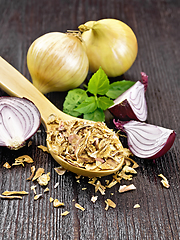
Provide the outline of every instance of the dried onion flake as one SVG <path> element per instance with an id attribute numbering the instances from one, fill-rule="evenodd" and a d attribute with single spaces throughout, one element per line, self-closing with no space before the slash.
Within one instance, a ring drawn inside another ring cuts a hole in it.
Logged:
<path id="1" fill-rule="evenodd" d="M 167 179 L 163 174 L 162 174 L 157 175 L 162 178 L 161 182 L 164 187 L 169 188 L 170 187 L 169 183 Z"/>
<path id="2" fill-rule="evenodd" d="M 106 205 L 105 210 L 107 211 L 109 207 L 116 208 L 116 204 L 110 199 L 106 199 L 105 201 Z"/>
<path id="3" fill-rule="evenodd" d="M 5 196 L 16 195 L 26 195 L 29 193 L 25 191 L 6 191 L 1 194 Z"/>
<path id="4" fill-rule="evenodd" d="M 7 168 L 7 169 L 11 168 L 10 164 L 7 162 L 5 163 L 4 163 L 3 167 Z"/>
<path id="5" fill-rule="evenodd" d="M 80 205 L 81 204 L 75 203 L 75 207 L 83 211 L 85 211 L 85 208 Z"/>
<path id="6" fill-rule="evenodd" d="M 119 165 L 124 163 L 124 158 L 132 154 L 128 149 L 124 148 L 123 147 L 116 133 L 112 130 L 107 127 L 104 123 L 80 120 L 71 120 L 63 121 L 59 119 L 53 119 L 48 122 L 52 129 L 47 132 L 47 141 L 50 147 L 50 151 L 57 155 L 64 160 L 77 167 L 88 169 L 92 169 L 97 171 L 113 169 Z"/>
<path id="7" fill-rule="evenodd" d="M 120 186 L 118 191 L 121 193 L 132 190 L 135 190 L 137 188 L 133 185 L 135 184 L 129 184 L 131 185 L 126 186 L 128 185 L 122 185 Z"/>
<path id="8" fill-rule="evenodd" d="M 61 213 L 61 216 L 65 216 L 69 214 L 71 212 L 67 211 L 64 211 L 66 212 Z"/>

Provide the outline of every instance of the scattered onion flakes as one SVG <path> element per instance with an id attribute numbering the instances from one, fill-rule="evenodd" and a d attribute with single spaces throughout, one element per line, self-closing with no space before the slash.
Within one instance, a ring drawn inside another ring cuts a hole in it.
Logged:
<path id="1" fill-rule="evenodd" d="M 133 208 L 136 208 L 134 209 L 139 208 L 140 208 L 140 205 L 139 204 L 135 204 Z"/>
<path id="2" fill-rule="evenodd" d="M 116 208 L 116 204 L 110 199 L 106 199 L 105 201 L 106 205 L 105 210 L 107 211 L 109 207 Z"/>
<path id="3" fill-rule="evenodd" d="M 49 191 L 49 188 L 47 186 L 44 190 L 44 194 L 45 193 Z"/>
<path id="4" fill-rule="evenodd" d="M 34 200 L 38 200 L 41 196 L 42 198 L 42 194 L 38 194 L 34 196 Z"/>
<path id="5" fill-rule="evenodd" d="M 98 196 L 92 196 L 91 200 L 94 204 L 97 200 L 98 198 Z"/>
<path id="6" fill-rule="evenodd" d="M 80 179 L 81 177 L 81 175 L 79 175 L 75 176 L 76 179 Z"/>
<path id="7" fill-rule="evenodd" d="M 94 177 L 87 183 L 94 185 L 95 181 L 96 183 L 97 178 L 95 177 Z"/>
<path id="8" fill-rule="evenodd" d="M 106 188 L 110 188 L 116 185 L 117 183 L 117 181 L 113 179 L 111 182 L 112 183 L 109 183 L 106 187 Z"/>
<path id="9" fill-rule="evenodd" d="M 24 168 L 24 162 L 29 163 L 33 163 L 34 162 L 32 158 L 31 157 L 27 155 L 22 155 L 24 156 L 21 156 L 15 159 L 15 163 L 12 164 L 12 166 L 18 165 L 22 165 Z"/>
<path id="10" fill-rule="evenodd" d="M 105 195 L 105 190 L 106 188 L 102 185 L 100 181 L 98 180 L 96 184 L 95 185 L 95 192 L 97 192 L 99 190 L 102 195 Z"/>
<path id="11" fill-rule="evenodd" d="M 105 180 L 106 184 L 108 185 L 110 181 L 111 180 Z"/>
<path id="12" fill-rule="evenodd" d="M 0 195 L 1 198 L 6 199 L 22 199 L 22 196 L 18 196 L 21 195 L 26 195 L 29 193 L 25 191 L 6 191 L 1 194 L 3 195 Z"/>
<path id="13" fill-rule="evenodd" d="M 0 198 L 7 199 L 22 199 L 22 197 L 20 196 L 14 196 L 16 195 L 12 196 L 13 195 L 9 196 L 6 196 L 0 195 Z"/>
<path id="14" fill-rule="evenodd" d="M 163 174 L 162 174 L 157 175 L 162 178 L 161 182 L 164 187 L 169 188 L 170 187 L 169 183 L 167 179 Z"/>
<path id="15" fill-rule="evenodd" d="M 75 203 L 75 207 L 78 209 L 83 210 L 81 211 L 85 211 L 85 208 L 80 205 L 81 204 Z"/>
<path id="16" fill-rule="evenodd" d="M 28 143 L 28 147 L 30 147 L 32 145 L 32 141 L 29 141 Z"/>
<path id="17" fill-rule="evenodd" d="M 44 152 L 48 152 L 49 154 L 49 151 L 47 147 L 42 145 L 38 146 L 38 148 L 42 150 Z"/>
<path id="18" fill-rule="evenodd" d="M 10 164 L 7 162 L 5 163 L 4 163 L 3 167 L 7 168 L 7 169 L 11 168 Z"/>
<path id="19" fill-rule="evenodd" d="M 61 213 L 61 216 L 65 216 L 69 214 L 71 212 L 67 211 L 64 211 L 66 212 Z"/>
<path id="20" fill-rule="evenodd" d="M 125 162 L 127 166 L 130 166 L 132 162 L 132 165 L 133 163 L 132 168 L 138 168 L 139 166 L 133 159 L 126 157 Z"/>
<path id="21" fill-rule="evenodd" d="M 132 190 L 135 190 L 137 188 L 133 185 L 135 184 L 131 184 L 129 185 L 121 185 L 118 191 L 121 193 Z"/>
<path id="22" fill-rule="evenodd" d="M 54 168 L 54 169 L 57 173 L 59 175 L 63 175 L 66 171 L 66 169 L 65 169 L 61 166 L 59 167 Z"/>
<path id="23" fill-rule="evenodd" d="M 29 193 L 25 191 L 6 191 L 1 194 L 5 196 L 16 195 L 25 195 Z"/>
<path id="24" fill-rule="evenodd" d="M 54 188 L 57 188 L 59 184 L 59 182 L 57 182 L 54 186 Z"/>
<path id="25" fill-rule="evenodd" d="M 35 169 L 35 166 L 32 166 L 31 169 L 31 173 L 30 177 L 25 180 L 27 180 L 31 181 L 34 175 L 36 167 Z"/>
<path id="26" fill-rule="evenodd" d="M 47 174 L 44 174 L 40 176 L 37 180 L 40 185 L 42 186 L 46 186 L 50 180 L 50 175 L 49 177 L 50 173 L 49 171 Z"/>
<path id="27" fill-rule="evenodd" d="M 132 180 L 133 174 L 137 173 L 135 169 L 139 166 L 135 161 L 125 156 L 124 161 L 124 165 L 121 170 L 116 173 L 111 177 L 113 177 L 112 181 L 108 180 L 105 180 L 106 184 L 105 186 L 102 185 L 99 179 L 95 177 L 90 179 L 89 179 L 88 183 L 93 185 L 95 188 L 95 192 L 100 192 L 104 196 L 106 188 L 110 188 L 114 186 L 118 183 L 120 183 L 121 179 Z M 36 179 L 41 186 L 46 186 L 50 180 L 50 172 L 44 174 L 44 168 L 38 168 L 36 172 L 35 166 L 31 166 L 31 176 L 26 180 L 30 180 L 35 181 Z M 6 191 L 0 195 L 1 198 L 14 199 L 22 199 L 22 197 L 17 195 L 28 194 L 28 192 L 22 191 Z M 23 155 L 15 159 L 15 163 L 11 165 L 20 165 L 20 164 L 24 166 L 24 162 L 33 163 L 33 159 L 27 155 Z M 128 186 L 124 185 L 120 187 L 118 191 L 121 193 L 127 191 L 136 189 L 136 187 L 132 184 Z M 59 201 L 58 199 L 53 199 L 51 196 L 48 201 L 53 202 L 53 207 L 59 207 L 64 206 L 64 203 Z M 108 211 L 109 207 L 116 208 L 116 204 L 110 199 L 105 200 L 106 205 L 105 210 Z M 61 166 L 54 168 L 54 169 L 58 175 L 63 175 L 67 170 Z M 36 185 L 31 186 L 31 190 L 33 190 L 35 195 L 33 200 L 38 200 L 43 194 L 36 194 L 36 189 L 35 191 Z M 75 207 L 80 210 L 85 211 L 84 207 L 77 203 L 75 203 Z M 41 149 L 45 152 L 49 152 L 47 147 L 41 145 L 37 147 Z M 162 174 L 158 175 L 163 178 L 162 183 L 167 185 L 168 183 L 166 178 Z M 92 196 L 90 200 L 94 203 L 98 200 L 98 196 Z M 11 166 L 6 162 L 3 166 L 7 168 L 11 168 Z M 60 215 L 65 216 L 71 212 L 65 211 Z M 77 182 L 81 182 L 78 180 L 82 177 L 80 175 L 76 176 Z M 54 188 L 58 188 L 59 182 L 54 185 Z M 49 191 L 48 187 L 44 189 L 44 193 Z M 137 203 L 134 207 L 135 208 L 141 207 Z M 82 188 L 82 190 L 86 190 L 88 188 Z M 98 159 L 97 164 L 100 163 L 98 161 L 102 162 Z M 14 197 L 13 194 L 17 194 Z M 71 201 L 75 201 L 74 199 Z M 113 193 L 110 194 L 113 195 Z"/>
<path id="28" fill-rule="evenodd" d="M 35 175 L 32 180 L 33 181 L 37 179 L 44 173 L 44 169 L 42 168 L 38 168 Z"/>
<path id="29" fill-rule="evenodd" d="M 130 167 L 127 165 L 125 165 L 121 171 L 121 173 L 120 171 L 117 175 L 117 177 L 121 177 L 119 178 L 127 180 L 132 180 L 133 175 L 132 175 L 128 173 L 137 174 L 136 170 L 134 168 Z M 129 174 L 126 174 L 127 173 Z"/>
<path id="30" fill-rule="evenodd" d="M 56 207 L 64 206 L 64 203 L 59 201 L 60 200 L 56 199 L 53 201 L 53 206 Z"/>
<path id="31" fill-rule="evenodd" d="M 36 189 L 35 191 L 36 185 L 32 185 L 34 186 L 31 186 L 31 190 L 35 193 L 33 194 L 36 194 Z"/>
<path id="32" fill-rule="evenodd" d="M 137 174 L 137 171 L 133 168 L 127 165 L 126 164 L 123 168 L 123 170 L 126 174 L 127 173 Z"/>
<path id="33" fill-rule="evenodd" d="M 95 177 L 90 179 L 88 182 L 88 183 L 93 185 L 94 187 L 95 185 L 95 192 L 100 191 L 101 194 L 104 195 L 105 195 L 105 192 L 106 188 L 111 188 L 117 184 L 118 183 L 120 183 L 122 179 L 128 180 L 132 180 L 133 175 L 131 174 L 137 174 L 137 171 L 133 168 L 137 168 L 139 165 L 133 160 L 127 157 L 124 162 L 125 164 L 121 170 L 112 175 L 113 179 L 110 183 L 110 180 L 105 180 L 106 184 L 104 187 L 99 180 Z"/>

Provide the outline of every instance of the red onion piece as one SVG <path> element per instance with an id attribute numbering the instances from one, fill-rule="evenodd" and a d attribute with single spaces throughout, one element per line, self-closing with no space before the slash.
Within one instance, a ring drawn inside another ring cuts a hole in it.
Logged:
<path id="1" fill-rule="evenodd" d="M 108 109 L 113 115 L 115 117 L 121 120 L 131 120 L 131 119 L 135 120 L 144 121 L 147 119 L 147 108 L 145 96 L 145 92 L 147 88 L 148 80 L 148 76 L 143 72 L 141 72 L 141 80 L 137 81 L 135 84 L 122 94 L 116 99 L 114 101 L 114 105 L 112 106 Z"/>
<path id="2" fill-rule="evenodd" d="M 41 116 L 39 111 L 35 105 L 29 100 L 24 98 L 12 97 L 0 97 L 0 146 L 7 146 L 8 148 L 16 150 L 23 146 L 24 146 L 26 140 L 30 138 L 31 136 L 35 134 L 39 127 L 41 122 Z"/>
<path id="3" fill-rule="evenodd" d="M 170 149 L 174 142 L 176 135 L 176 133 L 172 130 L 157 126 L 132 120 L 128 122 L 124 122 L 117 120 L 117 123 L 114 119 L 114 123 L 117 129 L 124 131 L 127 135 L 128 145 L 131 152 L 136 156 L 142 158 L 155 159 L 160 157 L 163 155 Z"/>

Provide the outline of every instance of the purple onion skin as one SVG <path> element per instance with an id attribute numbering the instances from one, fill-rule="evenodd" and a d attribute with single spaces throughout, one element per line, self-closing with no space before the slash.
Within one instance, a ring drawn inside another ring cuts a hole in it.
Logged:
<path id="1" fill-rule="evenodd" d="M 139 120 L 135 114 L 134 113 L 132 109 L 127 100 L 126 98 L 124 101 L 119 104 L 117 104 L 112 108 L 110 108 L 108 109 L 114 117 L 120 119 L 124 121 L 133 120 L 131 119 L 135 120 Z"/>
<path id="2" fill-rule="evenodd" d="M 147 158 L 149 159 L 153 159 L 153 160 L 161 157 L 167 152 L 169 151 L 172 146 L 174 142 L 176 137 L 176 133 L 174 131 L 172 134 L 171 133 L 169 137 L 166 142 L 166 143 L 162 149 L 156 154 L 154 156 Z"/>
<path id="3" fill-rule="evenodd" d="M 161 150 L 154 155 L 147 158 L 145 159 L 152 159 L 152 160 L 162 157 L 165 153 L 169 151 L 173 144 L 175 140 L 176 136 L 176 132 L 174 130 L 169 136 L 166 142 Z M 113 122 L 115 126 L 117 129 L 126 133 L 125 128 L 124 130 L 124 125 L 130 121 L 122 121 L 113 119 Z M 128 142 L 129 148 L 131 151 L 131 146 L 129 144 Z"/>
<path id="4" fill-rule="evenodd" d="M 8 106 L 10 109 L 12 106 L 17 113 L 17 108 L 19 111 L 20 107 L 25 111 L 23 112 L 29 111 L 26 113 L 31 115 L 28 115 L 32 117 L 33 115 L 33 121 L 31 121 L 31 124 L 26 124 L 28 127 L 27 131 L 25 132 L 26 134 L 24 140 L 19 146 L 7 146 L 6 143 L 0 143 L 0 146 L 5 146 L 9 148 L 11 150 L 17 150 L 20 148 L 24 147 L 26 143 L 26 139 L 27 140 L 33 136 L 37 131 L 39 128 L 41 124 L 41 115 L 38 109 L 32 101 L 28 99 L 23 97 L 23 98 L 7 96 L 1 96 L 0 99 L 0 104 L 4 104 Z M 19 104 L 19 105 L 18 109 L 16 103 L 19 102 L 23 104 Z M 0 115 L 1 113 L 1 108 L 0 110 Z M 35 121 L 36 119 L 36 122 L 33 122 Z M 7 98 L 7 103 L 6 101 Z M 24 104 L 24 108 L 23 106 Z M 32 110 L 33 108 L 33 112 Z M 35 116 L 37 117 L 34 117 Z"/>
<path id="5" fill-rule="evenodd" d="M 127 121 L 120 121 L 118 118 L 117 122 L 114 118 L 113 121 L 113 122 L 116 128 L 117 129 L 122 131 L 125 132 L 124 127 L 125 124 L 129 122 Z"/>
<path id="6" fill-rule="evenodd" d="M 134 120 L 141 121 L 136 115 L 132 109 L 127 99 L 126 99 L 121 102 L 117 104 L 112 106 L 113 107 L 108 108 L 109 111 L 114 117 L 123 121 Z M 144 92 L 146 92 L 148 84 L 148 77 L 145 72 L 141 72 L 141 80 L 139 80 L 144 86 Z M 145 119 L 141 120 L 143 121 L 147 120 Z M 134 86 L 130 87 L 133 88 L 133 87 Z M 129 90 L 128 88 L 127 92 Z M 118 96 L 117 100 L 119 98 Z"/>
<path id="7" fill-rule="evenodd" d="M 144 86 L 144 90 L 146 91 L 147 90 L 148 82 L 148 76 L 145 74 L 147 73 L 141 72 L 141 82 Z"/>

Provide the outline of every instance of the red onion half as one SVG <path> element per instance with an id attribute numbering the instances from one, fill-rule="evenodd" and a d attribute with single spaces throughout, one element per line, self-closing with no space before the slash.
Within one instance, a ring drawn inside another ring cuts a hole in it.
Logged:
<path id="1" fill-rule="evenodd" d="M 41 116 L 39 111 L 35 105 L 29 100 L 24 98 L 12 97 L 0 97 L 0 146 L 7 146 L 8 148 L 16 150 L 23 146 L 24 146 L 26 140 L 30 138 L 31 136 L 35 134 L 39 127 L 41 122 Z"/>
<path id="2" fill-rule="evenodd" d="M 176 133 L 172 130 L 157 126 L 132 120 L 128 122 L 124 122 L 117 120 L 117 123 L 114 119 L 114 123 L 117 129 L 124 131 L 127 135 L 127 139 L 129 148 L 132 153 L 136 156 L 142 158 L 155 159 L 162 156 L 163 155 L 170 149 L 174 142 L 176 135 Z"/>
<path id="3" fill-rule="evenodd" d="M 121 120 L 129 120 L 133 119 L 134 120 L 145 121 L 147 118 L 147 108 L 145 96 L 145 92 L 147 88 L 148 82 L 148 76 L 143 72 L 141 72 L 141 80 L 137 81 L 135 84 L 122 94 L 116 99 L 114 101 L 114 105 L 113 105 L 108 109 L 111 113 L 115 117 Z"/>

